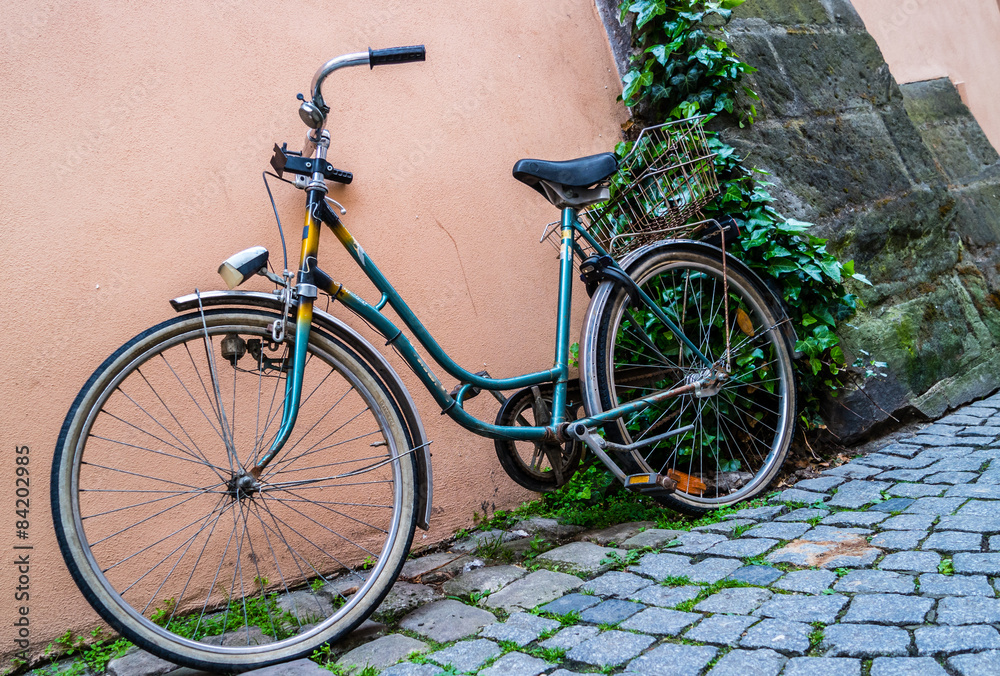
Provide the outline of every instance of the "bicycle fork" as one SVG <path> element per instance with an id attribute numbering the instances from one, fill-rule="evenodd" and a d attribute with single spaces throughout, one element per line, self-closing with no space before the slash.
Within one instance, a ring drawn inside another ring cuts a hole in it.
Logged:
<path id="1" fill-rule="evenodd" d="M 298 298 L 292 361 L 286 380 L 285 397 L 280 427 L 269 449 L 247 473 L 255 479 L 259 479 L 264 469 L 283 448 L 289 437 L 296 421 L 300 405 L 304 371 L 313 315 L 313 304 L 318 295 L 314 277 L 321 222 L 316 216 L 317 209 L 324 197 L 323 191 L 316 189 L 309 189 L 300 261 L 302 261 L 295 290 Z M 291 293 L 291 289 L 286 288 L 285 293 Z M 287 316 L 280 320 L 287 321 Z"/>

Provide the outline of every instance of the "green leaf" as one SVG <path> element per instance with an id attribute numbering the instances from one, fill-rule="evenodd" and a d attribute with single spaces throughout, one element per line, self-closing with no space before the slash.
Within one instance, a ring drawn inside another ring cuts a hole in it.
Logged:
<path id="1" fill-rule="evenodd" d="M 722 0 L 721 7 L 730 10 L 737 8 L 745 2 L 745 0 Z"/>
<path id="2" fill-rule="evenodd" d="M 629 11 L 633 12 L 637 14 L 636 27 L 641 28 L 657 16 L 663 15 L 666 11 L 666 0 L 641 0 L 638 2 L 633 2 L 629 7 Z"/>
<path id="3" fill-rule="evenodd" d="M 860 273 L 855 273 L 849 276 L 853 277 L 852 278 L 865 284 L 869 286 L 873 286 L 873 283 L 864 275 Z"/>
<path id="4" fill-rule="evenodd" d="M 841 264 L 831 257 L 815 261 L 816 263 L 825 274 L 839 284 L 842 280 L 841 273 Z"/>
<path id="5" fill-rule="evenodd" d="M 813 224 L 793 219 L 787 219 L 786 221 L 777 224 L 777 228 L 780 232 L 791 233 L 798 233 L 803 232 L 811 228 Z"/>
<path id="6" fill-rule="evenodd" d="M 794 272 L 798 270 L 800 266 L 793 261 L 787 258 L 773 258 L 770 262 L 767 268 L 769 274 L 776 276 L 780 274 Z"/>

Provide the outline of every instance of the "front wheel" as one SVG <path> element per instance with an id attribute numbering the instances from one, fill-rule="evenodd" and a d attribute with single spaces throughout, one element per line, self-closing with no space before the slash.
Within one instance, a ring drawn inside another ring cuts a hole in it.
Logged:
<path id="1" fill-rule="evenodd" d="M 709 360 L 728 363 L 728 377 L 720 387 L 672 398 L 616 420 L 604 427 L 607 439 L 620 444 L 631 444 L 688 428 L 653 444 L 642 446 L 619 458 L 625 472 L 652 472 L 669 476 L 677 482 L 677 490 L 657 499 L 669 507 L 694 516 L 762 494 L 776 476 L 786 456 L 793 435 L 796 393 L 790 348 L 780 328 L 780 320 L 766 300 L 759 284 L 729 265 L 725 285 L 721 259 L 706 253 L 653 248 L 627 266 L 628 273 Z M 590 393 L 588 412 L 592 414 L 662 391 L 701 380 L 710 370 L 643 303 L 633 304 L 622 287 L 598 290 L 585 332 L 582 365 L 583 390 Z M 727 334 L 731 353 L 726 360 Z"/>
<path id="2" fill-rule="evenodd" d="M 290 359 L 288 344 L 272 343 L 268 326 L 278 315 L 254 310 L 216 310 L 175 317 L 135 337 L 109 358 L 86 383 L 65 419 L 54 457 L 51 499 L 57 537 L 71 574 L 91 605 L 115 629 L 140 646 L 170 661 L 200 669 L 236 672 L 309 655 L 314 649 L 351 631 L 377 607 L 396 578 L 410 546 L 416 523 L 415 465 L 404 424 L 383 384 L 346 344 L 314 327 L 310 335 L 299 417 L 286 445 L 255 482 L 247 473 L 274 438 L 280 424 Z"/>

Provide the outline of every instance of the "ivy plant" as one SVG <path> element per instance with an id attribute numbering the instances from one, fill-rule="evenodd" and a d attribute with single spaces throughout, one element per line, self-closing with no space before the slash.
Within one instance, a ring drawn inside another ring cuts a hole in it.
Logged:
<path id="1" fill-rule="evenodd" d="M 827 249 L 825 240 L 809 233 L 811 224 L 782 216 L 774 207 L 764 173 L 747 166 L 735 150 L 714 132 L 707 135 L 721 191 L 702 211 L 707 218 L 733 217 L 739 228 L 739 236 L 727 244 L 728 251 L 763 276 L 785 302 L 799 338 L 794 348 L 804 354 L 796 363 L 807 423 L 816 421 L 820 397 L 844 387 L 845 357 L 835 328 L 857 311 L 860 300 L 844 286 L 849 278 L 869 285 L 867 278 L 856 272 L 852 261 L 841 263 Z M 731 115 L 741 127 L 755 122 L 757 96 L 743 79 L 756 69 L 743 61 L 726 42 L 725 28 L 734 9 L 745 0 L 674 0 L 625 0 L 620 6 L 622 23 L 633 17 L 632 45 L 635 53 L 623 78 L 623 101 L 639 122 L 653 124 L 700 115 Z M 626 154 L 631 144 L 623 143 L 615 151 Z"/>

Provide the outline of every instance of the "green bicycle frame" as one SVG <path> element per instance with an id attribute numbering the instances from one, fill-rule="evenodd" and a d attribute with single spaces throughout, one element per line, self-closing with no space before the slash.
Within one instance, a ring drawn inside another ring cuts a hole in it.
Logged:
<path id="1" fill-rule="evenodd" d="M 536 441 L 555 438 L 552 431 L 566 420 L 569 361 L 570 325 L 574 255 L 581 253 L 576 237 L 581 236 L 601 255 L 608 254 L 579 221 L 575 209 L 567 208 L 562 210 L 559 283 L 554 368 L 509 378 L 489 378 L 476 375 L 457 364 L 436 341 L 335 214 L 326 205 L 322 191 L 308 190 L 307 212 L 300 259 L 299 284 L 312 285 L 328 294 L 364 319 L 387 339 L 430 392 L 442 411 L 463 427 L 481 436 L 497 439 Z M 550 426 L 500 426 L 480 420 L 466 411 L 462 404 L 472 387 L 493 391 L 517 389 L 544 383 L 554 383 Z M 301 393 L 303 372 L 312 318 L 313 298 L 300 295 L 296 315 L 293 363 L 286 382 L 286 393 L 281 425 L 274 442 L 255 468 L 258 472 L 271 461 L 287 441 L 297 416 Z M 379 302 L 373 306 L 322 271 L 316 263 L 320 227 L 323 222 L 328 226 L 382 296 Z M 388 302 L 417 340 L 443 370 L 460 381 L 461 385 L 454 398 L 417 351 L 402 330 L 380 312 Z M 633 401 L 599 414 L 575 421 L 591 428 L 682 393 L 683 386 Z M 641 300 L 707 368 L 713 364 L 647 294 L 639 288 Z"/>

